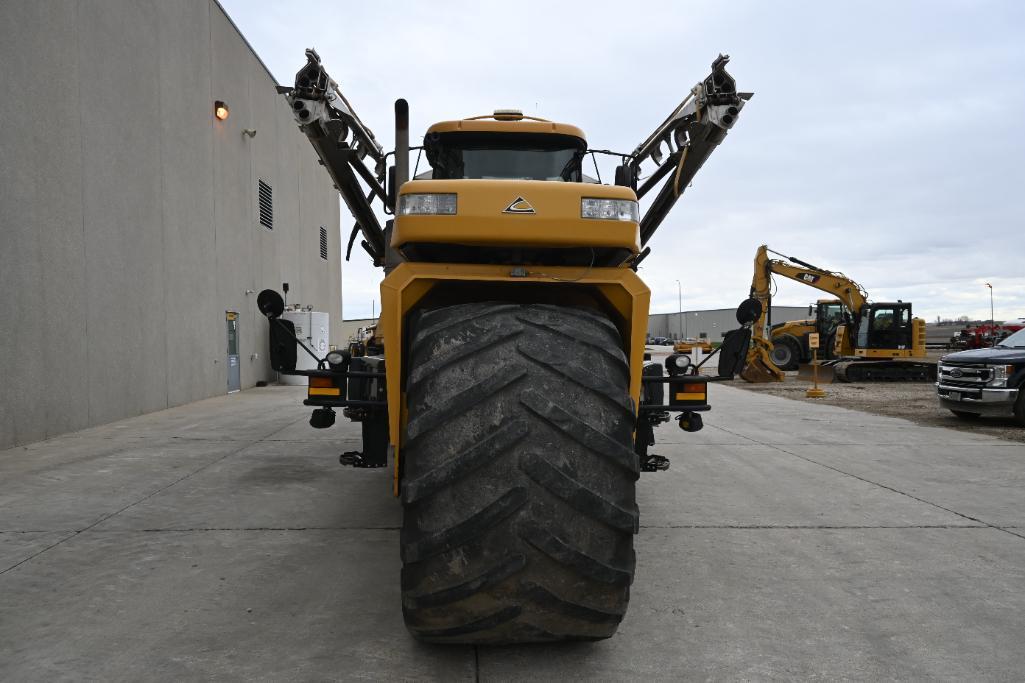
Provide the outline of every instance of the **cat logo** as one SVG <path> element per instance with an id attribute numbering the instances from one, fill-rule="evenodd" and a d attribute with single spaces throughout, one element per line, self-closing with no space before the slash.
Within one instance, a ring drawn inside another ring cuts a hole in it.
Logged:
<path id="1" fill-rule="evenodd" d="M 809 284 L 813 284 L 817 282 L 821 276 L 803 273 L 797 277 L 802 281 Z"/>
<path id="2" fill-rule="evenodd" d="M 536 213 L 532 205 L 521 196 L 519 196 L 504 209 L 501 213 L 516 214 L 534 214 Z"/>

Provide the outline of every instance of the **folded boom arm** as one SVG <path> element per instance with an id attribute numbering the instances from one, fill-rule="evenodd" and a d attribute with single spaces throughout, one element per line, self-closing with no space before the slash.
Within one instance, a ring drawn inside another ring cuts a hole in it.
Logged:
<path id="1" fill-rule="evenodd" d="M 373 199 L 379 198 L 387 210 L 393 210 L 392 199 L 386 189 L 386 154 L 369 128 L 364 125 L 335 82 L 325 71 L 315 50 L 306 49 L 307 64 L 297 73 L 294 87 L 280 89 L 291 106 L 300 128 L 307 136 L 350 211 L 356 220 L 353 237 L 358 229 L 363 235 L 362 245 L 378 265 L 383 265 L 386 251 L 385 233 L 372 207 Z M 369 189 L 369 193 L 361 186 L 360 179 Z"/>
<path id="2" fill-rule="evenodd" d="M 712 65 L 711 74 L 692 88 L 690 93 L 664 122 L 639 145 L 630 156 L 626 165 L 629 184 L 635 187 L 639 200 L 663 181 L 653 202 L 640 221 L 641 245 L 648 242 L 706 160 L 725 137 L 736 121 L 740 111 L 753 94 L 737 92 L 734 79 L 724 69 L 730 58 L 720 54 Z M 653 172 L 641 182 L 641 166 L 649 161 L 655 165 Z"/>

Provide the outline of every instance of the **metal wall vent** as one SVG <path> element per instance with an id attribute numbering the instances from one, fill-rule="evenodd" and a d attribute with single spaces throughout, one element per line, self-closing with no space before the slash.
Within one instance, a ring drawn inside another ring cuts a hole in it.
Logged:
<path id="1" fill-rule="evenodd" d="M 328 258 L 328 235 L 326 227 L 322 226 L 320 228 L 320 255 L 322 259 L 327 260 Z"/>
<path id="2" fill-rule="evenodd" d="M 258 184 L 259 218 L 260 224 L 269 229 L 273 229 L 273 206 L 272 187 L 259 178 Z"/>

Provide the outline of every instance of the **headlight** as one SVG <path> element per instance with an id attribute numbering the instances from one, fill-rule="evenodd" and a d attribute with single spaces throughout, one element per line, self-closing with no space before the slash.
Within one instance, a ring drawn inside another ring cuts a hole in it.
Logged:
<path id="1" fill-rule="evenodd" d="M 407 194 L 399 196 L 399 215 L 455 215 L 457 211 L 457 195 L 453 193 L 420 193 L 416 194 Z"/>
<path id="2" fill-rule="evenodd" d="M 631 200 L 588 198 L 583 198 L 581 204 L 581 218 L 592 219 L 613 220 L 639 222 L 639 211 L 637 202 Z"/>
<path id="3" fill-rule="evenodd" d="M 686 355 L 679 355 L 674 357 L 674 363 L 677 368 L 684 369 L 690 366 L 691 362 L 690 356 Z"/>
<path id="4" fill-rule="evenodd" d="M 995 366 L 989 366 L 992 372 L 992 376 L 988 384 L 992 386 L 1001 387 L 1006 386 L 1009 377 L 1014 371 L 1014 366 L 1010 365 L 999 365 Z"/>
<path id="5" fill-rule="evenodd" d="M 326 356 L 326 360 L 329 364 L 333 366 L 338 365 L 342 365 L 344 362 L 344 356 L 341 352 L 337 351 L 330 351 Z"/>

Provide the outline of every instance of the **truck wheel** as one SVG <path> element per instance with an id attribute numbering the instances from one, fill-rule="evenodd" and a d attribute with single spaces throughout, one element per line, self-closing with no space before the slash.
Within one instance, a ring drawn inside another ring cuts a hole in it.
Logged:
<path id="1" fill-rule="evenodd" d="M 770 357 L 774 364 L 782 370 L 793 370 L 798 368 L 800 360 L 800 346 L 796 341 L 789 337 L 782 337 L 774 342 Z"/>
<path id="2" fill-rule="evenodd" d="M 536 304 L 479 303 L 450 306 L 416 314 L 412 320 L 407 386 L 408 419 L 401 456 L 404 517 L 401 535 L 403 613 L 407 627 L 419 640 L 452 643 L 514 643 L 571 639 L 597 640 L 612 636 L 625 612 L 634 571 L 633 536 L 639 528 L 635 489 L 640 467 L 631 441 L 636 416 L 629 394 L 629 367 L 616 326 L 591 310 Z"/>

